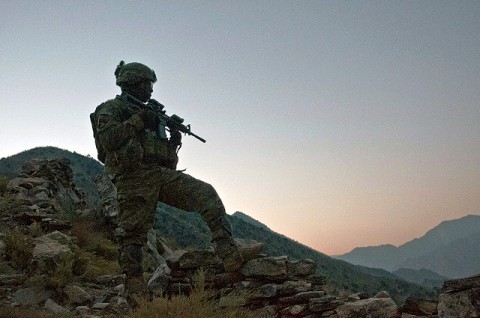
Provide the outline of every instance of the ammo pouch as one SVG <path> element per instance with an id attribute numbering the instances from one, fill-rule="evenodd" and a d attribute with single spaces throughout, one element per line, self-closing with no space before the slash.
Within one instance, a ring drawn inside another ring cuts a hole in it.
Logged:
<path id="1" fill-rule="evenodd" d="M 138 138 L 132 137 L 127 143 L 118 150 L 114 152 L 114 159 L 117 165 L 123 169 L 129 169 L 129 170 L 137 168 L 139 163 L 141 162 L 144 154 L 144 152 Z"/>
<path id="2" fill-rule="evenodd" d="M 143 154 L 143 162 L 147 164 L 153 164 L 169 168 L 175 170 L 178 162 L 178 157 L 176 151 L 176 147 L 171 144 L 168 139 L 163 139 L 159 138 L 156 132 L 146 131 L 144 135 L 143 146 L 144 153 Z"/>

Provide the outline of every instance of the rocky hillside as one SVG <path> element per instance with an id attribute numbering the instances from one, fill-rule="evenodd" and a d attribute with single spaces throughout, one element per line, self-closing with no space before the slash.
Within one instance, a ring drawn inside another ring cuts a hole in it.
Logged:
<path id="1" fill-rule="evenodd" d="M 0 198 L 0 317 L 141 317 L 130 311 L 123 295 L 123 276 L 119 274 L 116 252 L 117 248 L 105 226 L 113 221 L 112 200 L 103 200 L 109 203 L 109 209 L 96 211 L 73 181 L 73 173 L 68 159 L 53 160 L 36 160 L 24 165 L 21 174 L 1 187 Z M 383 289 L 373 297 L 367 293 L 335 294 L 325 285 L 326 277 L 319 274 L 331 265 L 322 262 L 324 255 L 318 260 L 262 253 L 263 243 L 247 239 L 237 239 L 246 263 L 235 273 L 224 273 L 222 265 L 209 247 L 196 249 L 191 246 L 186 250 L 171 247 L 164 238 L 159 237 L 160 228 L 151 232 L 144 250 L 146 257 L 144 265 L 151 290 L 156 292 L 158 297 L 166 296 L 165 301 L 177 293 L 188 294 L 202 286 L 214 292 L 207 297 L 217 312 L 231 308 L 246 310 L 247 315 L 231 317 L 330 317 L 334 318 L 359 317 L 475 317 L 480 313 L 480 281 L 478 277 L 446 282 L 439 302 L 409 298 L 400 308 Z M 248 226 L 255 232 L 266 231 L 259 236 L 272 241 L 275 233 L 263 227 L 254 225 L 233 216 L 231 220 L 236 228 L 245 227 L 243 233 L 249 233 Z M 159 215 L 179 213 L 184 217 L 197 215 L 159 206 Z M 280 245 L 299 249 L 298 243 L 282 236 Z M 348 264 L 344 269 L 354 272 L 359 269 Z M 384 276 L 379 270 L 370 270 L 379 277 Z M 387 287 L 388 275 L 380 280 Z M 341 262 L 333 260 L 336 266 L 343 266 Z M 169 240 L 178 244 L 174 236 Z M 145 306 L 151 308 L 151 304 L 147 301 Z M 103 189 L 102 194 L 112 193 Z"/>
<path id="2" fill-rule="evenodd" d="M 55 160 L 40 160 L 36 159 L 23 166 L 21 175 L 10 180 L 0 197 L 0 308 L 0 317 L 128 317 L 134 314 L 124 296 L 124 280 L 115 261 L 117 248 L 101 225 L 109 223 L 111 216 L 92 208 L 81 191 L 75 185 L 68 159 Z M 325 291 L 325 277 L 316 274 L 316 263 L 310 259 L 294 260 L 286 256 L 260 255 L 263 244 L 255 241 L 236 239 L 245 260 L 240 270 L 234 273 L 226 273 L 216 254 L 211 249 L 187 250 L 172 249 L 157 235 L 158 231 L 152 230 L 144 250 L 148 284 L 151 291 L 166 300 L 177 294 L 189 294 L 201 285 L 211 291 L 208 301 L 214 303 L 218 312 L 224 308 L 241 308 L 251 317 L 350 317 L 352 313 L 367 308 L 378 316 L 391 316 L 397 313 L 398 307 L 385 291 L 370 299 L 363 293 L 342 299 Z"/>
<path id="3" fill-rule="evenodd" d="M 335 257 L 354 264 L 385 269 L 391 271 L 401 268 L 417 270 L 426 269 L 437 273 L 442 276 L 458 278 L 470 276 L 480 273 L 480 215 L 470 215 L 456 220 L 444 221 L 421 237 L 397 247 L 390 245 L 357 248 L 346 254 Z"/>
<path id="4" fill-rule="evenodd" d="M 286 255 L 293 260 L 310 259 L 314 260 L 317 265 L 317 274 L 325 276 L 331 291 L 335 293 L 346 292 L 364 292 L 374 296 L 379 290 L 385 290 L 389 292 L 394 300 L 401 304 L 409 295 L 427 298 L 436 298 L 439 289 L 425 288 L 405 281 L 389 273 L 382 271 L 357 267 L 343 261 L 339 261 L 280 234 L 273 232 L 266 226 L 243 213 L 238 212 L 229 217 L 236 237 L 255 240 L 264 244 L 264 252 L 270 255 Z M 210 248 L 210 233 L 206 225 L 197 213 L 188 213 L 159 203 L 156 218 L 156 229 L 172 247 L 181 249 L 193 247 L 199 249 L 205 249 Z M 4 171 L 1 164 L 16 162 L 20 166 L 20 158 L 38 157 L 47 158 L 52 155 L 66 153 L 69 157 L 73 157 L 76 163 L 71 164 L 74 176 L 82 176 L 90 190 L 86 191 L 86 196 L 89 201 L 99 202 L 98 188 L 108 196 L 108 191 L 102 183 L 96 184 L 96 173 L 99 163 L 93 159 L 50 147 L 45 148 L 36 148 L 11 157 L 0 160 L 0 171 Z M 106 205 L 111 207 L 113 211 L 109 212 L 114 221 L 115 210 L 114 203 L 107 198 Z M 83 168 L 91 166 L 90 170 Z"/>

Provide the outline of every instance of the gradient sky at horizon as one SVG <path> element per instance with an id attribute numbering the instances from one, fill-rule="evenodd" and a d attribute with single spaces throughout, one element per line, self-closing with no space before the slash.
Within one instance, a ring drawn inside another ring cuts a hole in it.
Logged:
<path id="1" fill-rule="evenodd" d="M 177 113 L 192 125 L 193 131 L 208 140 L 206 144 L 185 136 L 178 167 L 215 186 L 230 213 L 241 211 L 264 223 L 274 230 L 330 255 L 348 252 L 354 247 L 389 243 L 398 245 L 421 235 L 442 221 L 480 212 L 480 1 L 97 1 L 23 1 L 3 0 L 0 5 L 0 159 L 34 147 L 50 145 L 96 157 L 88 115 L 97 105 L 119 93 L 112 74 L 120 60 L 141 62 L 155 69 L 158 79 L 152 96 L 167 106 L 167 114 Z"/>

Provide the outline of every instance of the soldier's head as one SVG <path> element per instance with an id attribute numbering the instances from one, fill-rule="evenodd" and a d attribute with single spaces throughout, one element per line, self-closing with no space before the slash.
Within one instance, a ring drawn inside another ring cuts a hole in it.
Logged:
<path id="1" fill-rule="evenodd" d="M 115 70 L 116 84 L 121 87 L 122 91 L 131 95 L 146 103 L 150 98 L 153 91 L 153 83 L 155 83 L 157 79 L 154 71 L 145 65 L 140 63 L 134 62 L 125 64 L 122 60 Z"/>

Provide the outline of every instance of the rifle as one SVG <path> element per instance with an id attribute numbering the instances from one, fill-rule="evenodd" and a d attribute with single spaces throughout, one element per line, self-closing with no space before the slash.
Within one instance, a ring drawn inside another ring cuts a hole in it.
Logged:
<path id="1" fill-rule="evenodd" d="M 191 131 L 191 124 L 183 125 L 184 119 L 175 114 L 171 116 L 166 115 L 166 111 L 162 109 L 165 107 L 160 103 L 154 99 L 150 99 L 146 104 L 134 97 L 128 94 L 121 94 L 130 102 L 141 108 L 141 109 L 148 108 L 152 110 L 158 114 L 160 122 L 160 126 L 167 127 L 174 129 L 194 137 L 204 143 L 207 141 L 205 139 L 197 135 Z M 164 130 L 160 129 L 159 132 L 162 138 L 167 138 Z"/>

